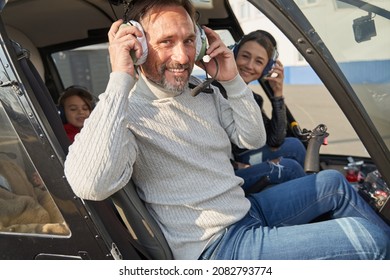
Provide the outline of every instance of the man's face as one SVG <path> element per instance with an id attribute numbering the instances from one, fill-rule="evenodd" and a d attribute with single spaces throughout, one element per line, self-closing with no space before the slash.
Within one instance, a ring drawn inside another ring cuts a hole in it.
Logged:
<path id="1" fill-rule="evenodd" d="M 183 91 L 193 70 L 196 50 L 196 40 L 193 22 L 188 14 L 182 7 L 172 6 L 156 10 L 151 10 L 141 23 L 145 31 L 148 42 L 148 58 L 141 68 L 147 78 L 157 84 L 170 91 L 179 93 Z"/>

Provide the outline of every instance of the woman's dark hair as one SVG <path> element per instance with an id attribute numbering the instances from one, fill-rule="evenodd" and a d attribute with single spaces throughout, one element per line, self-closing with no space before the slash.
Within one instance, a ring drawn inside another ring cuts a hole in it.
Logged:
<path id="1" fill-rule="evenodd" d="M 260 45 L 265 48 L 266 51 L 269 58 L 271 58 L 273 52 L 276 47 L 277 49 L 277 44 L 275 39 L 269 32 L 262 30 L 255 30 L 243 36 L 241 39 L 234 48 L 233 52 L 236 58 L 241 45 L 242 47 L 246 42 L 250 41 L 254 41 L 258 43 Z"/>
<path id="2" fill-rule="evenodd" d="M 63 107 L 66 99 L 72 96 L 77 96 L 81 98 L 87 105 L 90 110 L 91 111 L 92 111 L 95 105 L 95 101 L 94 97 L 86 88 L 79 86 L 71 86 L 67 88 L 66 88 L 62 94 L 60 96 L 58 102 L 58 106 Z"/>

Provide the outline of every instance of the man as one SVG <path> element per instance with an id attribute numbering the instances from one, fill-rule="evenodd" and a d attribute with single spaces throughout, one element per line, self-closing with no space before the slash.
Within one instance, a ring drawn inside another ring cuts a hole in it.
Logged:
<path id="1" fill-rule="evenodd" d="M 307 243 L 325 246 L 317 234 L 321 233 L 328 242 L 325 257 L 332 258 L 340 257 L 340 251 L 343 258 L 389 258 L 389 241 L 383 230 L 387 227 L 336 172 L 326 172 L 295 183 L 300 191 L 286 198 L 284 192 L 293 187 L 281 185 L 246 199 L 241 187 L 243 180 L 235 176 L 230 161 L 231 141 L 240 147 L 253 149 L 264 145 L 266 137 L 260 111 L 250 90 L 238 74 L 233 55 L 215 32 L 208 28 L 204 27 L 209 43 L 207 53 L 212 60 L 206 64 L 207 69 L 226 89 L 229 99 L 224 99 L 220 93 L 210 94 L 201 93 L 194 98 L 189 87 L 190 75 L 195 62 L 196 42 L 194 11 L 190 0 L 133 0 L 129 16 L 143 26 L 149 51 L 146 62 L 140 66 L 137 74 L 130 51 L 139 59 L 142 55 L 142 47 L 136 37 L 143 37 L 142 32 L 135 26 L 120 28 L 122 21 L 114 22 L 109 32 L 109 47 L 112 70 L 107 88 L 76 140 L 70 148 L 65 164 L 65 174 L 76 195 L 85 199 L 102 200 L 119 190 L 132 178 L 137 186 L 140 197 L 144 200 L 149 211 L 159 224 L 176 259 L 221 258 L 257 259 L 264 258 L 323 258 L 322 251 L 308 252 Z M 368 217 L 379 225 L 373 225 L 363 218 L 333 220 L 319 228 L 307 225 L 276 228 L 274 226 L 302 224 L 329 210 L 335 211 L 335 217 L 351 216 Z M 349 241 L 349 229 L 361 229 L 353 239 L 355 243 L 334 248 L 334 241 Z M 307 189 L 311 190 L 307 196 L 309 205 L 294 204 Z M 294 244 L 289 253 L 273 250 L 274 245 L 283 246 Z M 286 210 L 273 189 L 277 189 L 287 206 Z M 321 209 L 314 209 L 324 195 L 326 200 Z M 336 197 L 328 192 L 338 188 L 341 195 Z M 321 197 L 315 195 L 320 188 L 325 189 Z M 357 203 L 356 207 L 352 207 L 350 199 Z M 310 234 L 311 240 L 303 239 Z M 305 215 L 301 219 L 299 211 Z M 262 203 L 268 208 L 263 210 Z M 347 200 L 344 195 L 351 195 Z"/>

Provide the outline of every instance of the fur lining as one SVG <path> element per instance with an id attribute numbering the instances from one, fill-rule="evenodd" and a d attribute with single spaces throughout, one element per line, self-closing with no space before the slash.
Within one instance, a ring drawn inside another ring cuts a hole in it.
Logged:
<path id="1" fill-rule="evenodd" d="M 12 190 L 12 192 L 4 188 L 0 188 L 0 231 L 5 232 L 30 233 L 53 234 L 68 235 L 69 231 L 60 213 L 47 190 L 43 190 L 37 187 L 33 187 L 31 183 L 29 182 L 25 173 L 19 166 L 9 161 L 0 160 L 0 174 L 6 179 Z"/>

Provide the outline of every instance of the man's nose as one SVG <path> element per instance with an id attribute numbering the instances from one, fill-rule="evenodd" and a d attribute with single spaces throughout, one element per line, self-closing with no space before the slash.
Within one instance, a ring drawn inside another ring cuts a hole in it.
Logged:
<path id="1" fill-rule="evenodd" d="M 172 59 L 176 61 L 181 64 L 185 64 L 188 63 L 189 59 L 188 47 L 187 49 L 183 43 L 179 43 L 173 48 L 172 53 Z"/>

